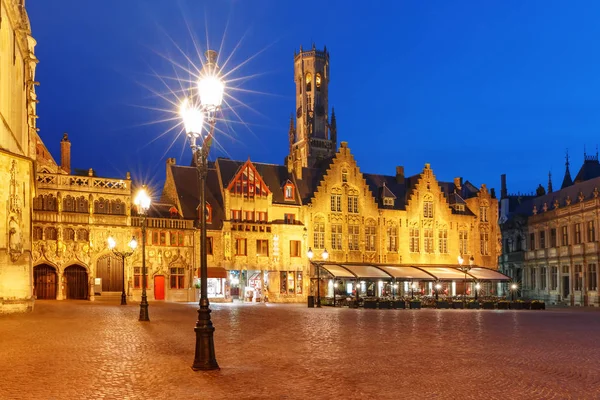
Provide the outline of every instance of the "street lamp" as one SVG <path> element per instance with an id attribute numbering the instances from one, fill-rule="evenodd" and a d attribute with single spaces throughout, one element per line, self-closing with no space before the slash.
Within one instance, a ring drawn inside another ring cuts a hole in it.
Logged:
<path id="1" fill-rule="evenodd" d="M 128 244 L 130 250 L 120 251 L 116 250 L 116 240 L 110 235 L 107 240 L 108 240 L 108 247 L 116 256 L 121 257 L 122 261 L 123 270 L 122 271 L 122 284 L 121 305 L 127 305 L 125 287 L 125 259 L 133 254 L 137 246 L 137 241 L 134 236 Z"/>
<path id="2" fill-rule="evenodd" d="M 439 296 L 439 291 L 442 287 L 443 286 L 439 283 L 436 283 L 435 288 L 435 295 L 436 301 L 438 300 Z"/>
<path id="3" fill-rule="evenodd" d="M 141 224 L 142 232 L 142 293 L 140 307 L 139 321 L 149 321 L 148 306 L 146 290 L 147 284 L 147 274 L 145 258 L 146 230 L 146 222 L 147 212 L 150 207 L 151 199 L 146 190 L 145 186 L 143 186 L 137 193 L 134 199 L 134 203 L 137 208 L 137 212 L 142 218 Z"/>
<path id="4" fill-rule="evenodd" d="M 511 293 L 511 301 L 514 301 L 515 293 L 517 291 L 518 287 L 519 286 L 515 283 L 513 283 L 510 285 Z"/>
<path id="5" fill-rule="evenodd" d="M 216 114 L 221 108 L 225 86 L 220 76 L 217 61 L 217 52 L 209 49 L 205 54 L 207 60 L 203 67 L 198 84 L 198 98 L 185 99 L 181 105 L 180 112 L 193 155 L 199 179 L 200 253 L 201 296 L 199 301 L 198 318 L 194 330 L 196 334 L 196 341 L 194 361 L 192 367 L 193 371 L 202 370 L 214 370 L 219 368 L 215 355 L 213 334 L 215 329 L 210 318 L 211 312 L 207 295 L 207 285 L 206 214 L 205 188 L 208 171 L 208 156 L 213 139 L 216 121 Z M 204 126 L 205 121 L 209 126 Z"/>

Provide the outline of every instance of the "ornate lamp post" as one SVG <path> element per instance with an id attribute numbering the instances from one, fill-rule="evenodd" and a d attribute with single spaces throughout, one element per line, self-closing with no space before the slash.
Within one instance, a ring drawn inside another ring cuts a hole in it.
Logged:
<path id="1" fill-rule="evenodd" d="M 139 321 L 149 321 L 148 306 L 146 290 L 147 284 L 147 274 L 145 258 L 146 230 L 146 220 L 147 212 L 150 207 L 151 199 L 146 190 L 144 185 L 137 193 L 133 203 L 136 205 L 138 213 L 142 218 L 142 271 L 142 293 L 140 307 Z"/>
<path id="2" fill-rule="evenodd" d="M 122 284 L 121 305 L 127 305 L 125 287 L 125 262 L 126 258 L 132 255 L 135 250 L 137 246 L 137 241 L 134 236 L 128 244 L 130 250 L 120 251 L 116 250 L 116 240 L 112 236 L 108 236 L 108 247 L 116 256 L 121 257 L 122 261 L 123 270 L 122 275 Z"/>
<path id="3" fill-rule="evenodd" d="M 212 142 L 216 121 L 216 114 L 221 108 L 225 86 L 219 75 L 219 68 L 217 64 L 217 52 L 209 49 L 205 54 L 207 60 L 203 67 L 198 84 L 198 95 L 190 99 L 185 99 L 181 107 L 180 112 L 190 144 L 198 174 L 199 180 L 200 253 L 201 296 L 199 302 L 198 317 L 194 330 L 196 335 L 195 357 L 192 367 L 193 371 L 202 370 L 214 370 L 219 368 L 215 355 L 213 334 L 215 329 L 211 321 L 209 303 L 207 295 L 207 262 L 206 239 L 206 213 L 205 188 L 208 171 L 208 156 Z M 204 129 L 204 122 L 209 125 Z"/>

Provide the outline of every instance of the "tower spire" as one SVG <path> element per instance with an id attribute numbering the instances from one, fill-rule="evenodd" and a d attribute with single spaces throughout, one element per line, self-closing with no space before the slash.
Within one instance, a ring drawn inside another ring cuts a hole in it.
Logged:
<path id="1" fill-rule="evenodd" d="M 566 168 L 565 173 L 561 187 L 561 189 L 563 189 L 569 186 L 573 185 L 573 183 L 570 172 L 569 167 L 569 159 L 568 148 L 566 151 L 566 162 L 565 164 Z"/>
<path id="2" fill-rule="evenodd" d="M 548 186 L 547 191 L 548 193 L 552 193 L 553 192 L 552 181 L 552 176 L 551 171 L 549 171 L 548 176 Z"/>

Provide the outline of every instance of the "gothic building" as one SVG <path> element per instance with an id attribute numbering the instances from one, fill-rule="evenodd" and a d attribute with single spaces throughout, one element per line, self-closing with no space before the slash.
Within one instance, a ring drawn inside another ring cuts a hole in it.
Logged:
<path id="1" fill-rule="evenodd" d="M 31 311 L 33 305 L 32 286 L 31 231 L 31 201 L 35 188 L 34 183 L 35 141 L 37 136 L 36 127 L 36 110 L 35 73 L 37 61 L 34 52 L 36 42 L 31 35 L 31 28 L 23 0 L 0 0 L 0 80 L 0 160 L 0 179 L 3 183 L 0 189 L 0 207 L 4 210 L 0 214 L 0 313 Z"/>
<path id="2" fill-rule="evenodd" d="M 535 195 L 525 196 L 512 196 L 507 194 L 505 176 L 502 177 L 501 216 L 500 222 L 504 244 L 500 262 L 501 269 L 521 283 L 522 296 L 532 298 L 543 299 L 550 302 L 586 306 L 590 305 L 599 306 L 598 288 L 600 284 L 598 272 L 598 264 L 600 256 L 597 229 L 600 223 L 600 200 L 598 196 L 600 189 L 600 164 L 597 155 L 584 154 L 584 161 L 574 180 L 571 178 L 569 156 L 567 158 L 564 178 L 560 189 L 553 192 L 551 176 L 549 176 L 548 190 L 538 188 Z"/>
<path id="3" fill-rule="evenodd" d="M 459 254 L 475 266 L 496 269 L 500 246 L 498 224 L 498 203 L 493 192 L 457 177 L 451 182 L 438 181 L 428 163 L 416 175 L 406 176 L 402 166 L 389 176 L 361 172 L 346 142 L 338 144 L 335 114 L 328 112 L 329 52 L 313 48 L 294 55 L 294 79 L 296 86 L 296 118 L 291 119 L 289 133 L 290 151 L 283 165 L 219 158 L 209 165 L 206 194 L 208 274 L 208 294 L 212 301 L 231 301 L 234 297 L 248 301 L 301 302 L 313 291 L 314 273 L 306 254 L 310 247 L 319 258 L 327 248 L 331 262 L 419 267 L 429 288 L 422 284 L 422 291 L 430 290 L 435 273 L 444 273 L 448 294 L 463 293 L 459 282 L 450 283 L 449 277 L 462 279 L 463 273 L 442 267 L 456 267 Z M 131 299 L 139 299 L 141 290 L 141 246 L 124 260 L 107 247 L 108 235 L 116 239 L 118 249 L 124 249 L 132 236 L 141 239 L 141 218 L 132 206 L 135 189 L 129 175 L 121 178 L 98 177 L 93 170 L 71 170 L 71 139 L 65 133 L 61 142 L 60 166 L 51 156 L 41 140 L 36 139 L 37 172 L 35 176 L 37 191 L 32 202 L 33 273 L 30 277 L 37 299 L 93 299 L 97 296 L 118 296 L 123 288 Z M 177 165 L 174 159 L 167 159 L 166 178 L 159 201 L 154 202 L 147 217 L 146 260 L 149 277 L 147 287 L 149 300 L 192 301 L 198 298 L 200 240 L 198 231 L 199 183 L 196 167 Z M 329 288 L 321 287 L 324 296 Z"/>

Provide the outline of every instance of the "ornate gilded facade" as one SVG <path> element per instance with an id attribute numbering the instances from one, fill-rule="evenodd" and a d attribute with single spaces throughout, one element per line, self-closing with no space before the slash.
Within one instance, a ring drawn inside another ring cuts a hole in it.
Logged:
<path id="1" fill-rule="evenodd" d="M 32 287 L 31 233 L 31 200 L 35 189 L 34 176 L 36 125 L 36 113 L 35 70 L 38 61 L 34 53 L 36 42 L 31 35 L 31 28 L 23 0 L 0 0 L 0 80 L 0 180 L 5 183 L 0 187 L 0 206 L 3 210 L 0 219 L 0 312 L 21 312 L 31 310 L 33 306 Z"/>

